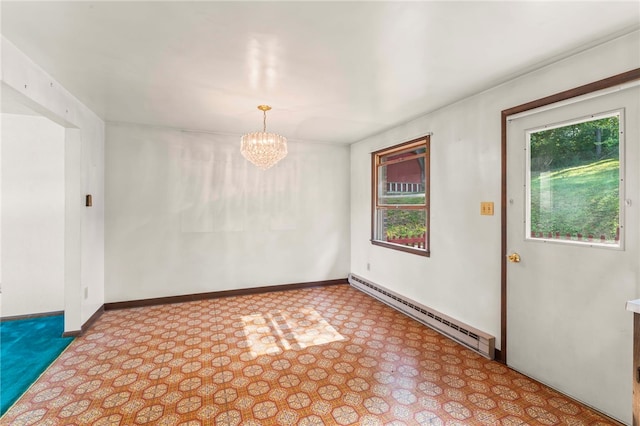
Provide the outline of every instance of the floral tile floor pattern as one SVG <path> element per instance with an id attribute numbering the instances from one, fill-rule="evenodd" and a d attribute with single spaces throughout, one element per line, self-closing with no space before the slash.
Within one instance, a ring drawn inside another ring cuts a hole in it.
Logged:
<path id="1" fill-rule="evenodd" d="M 75 340 L 41 377 L 0 420 L 1 425 L 418 425 L 607 425 L 616 424 L 572 400 L 496 362 L 490 361 L 347 285 L 251 295 L 105 312 L 85 335 Z"/>

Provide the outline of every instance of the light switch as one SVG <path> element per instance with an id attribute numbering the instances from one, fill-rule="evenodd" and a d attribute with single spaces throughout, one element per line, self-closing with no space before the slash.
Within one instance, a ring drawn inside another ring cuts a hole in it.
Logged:
<path id="1" fill-rule="evenodd" d="M 481 215 L 494 215 L 494 203 L 492 202 L 481 202 Z"/>

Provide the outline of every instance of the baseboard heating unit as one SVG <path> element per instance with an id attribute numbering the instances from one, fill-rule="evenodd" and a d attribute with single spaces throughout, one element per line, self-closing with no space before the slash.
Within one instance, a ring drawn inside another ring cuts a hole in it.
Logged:
<path id="1" fill-rule="evenodd" d="M 427 326 L 449 337 L 457 342 L 489 359 L 494 359 L 495 337 L 474 328 L 400 295 L 379 285 L 353 274 L 349 274 L 349 284 L 359 290 L 400 311 Z"/>

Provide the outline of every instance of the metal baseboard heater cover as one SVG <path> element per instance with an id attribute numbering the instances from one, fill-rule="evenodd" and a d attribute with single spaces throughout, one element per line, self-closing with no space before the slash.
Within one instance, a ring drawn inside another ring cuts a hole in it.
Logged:
<path id="1" fill-rule="evenodd" d="M 356 275 L 350 273 L 349 278 L 350 285 L 363 292 L 396 309 L 431 328 L 451 338 L 457 342 L 489 359 L 494 359 L 495 337 L 485 333 L 418 303 Z"/>

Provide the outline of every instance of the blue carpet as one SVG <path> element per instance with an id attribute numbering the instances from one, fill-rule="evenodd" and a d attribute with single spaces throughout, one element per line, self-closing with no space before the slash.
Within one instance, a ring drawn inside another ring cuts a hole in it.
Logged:
<path id="1" fill-rule="evenodd" d="M 46 317 L 4 321 L 0 323 L 0 415 L 4 414 L 11 406 L 31 385 L 62 352 L 72 341 L 73 337 L 61 338 L 64 330 L 64 315 Z"/>

